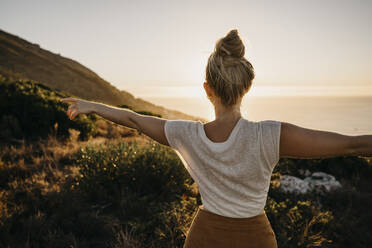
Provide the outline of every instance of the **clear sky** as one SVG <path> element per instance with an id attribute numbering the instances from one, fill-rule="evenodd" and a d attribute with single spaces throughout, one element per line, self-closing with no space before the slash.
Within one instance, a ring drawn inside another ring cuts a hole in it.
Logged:
<path id="1" fill-rule="evenodd" d="M 94 0 L 80 1 L 0 0 L 0 28 L 34 43 L 38 43 L 43 48 L 78 61 L 91 69 L 120 89 L 128 90 L 136 95 L 147 94 L 158 96 L 173 94 L 197 95 L 203 81 L 205 65 L 217 39 L 225 35 L 230 29 L 237 28 L 246 45 L 246 58 L 251 61 L 256 70 L 255 93 L 264 95 L 268 92 L 281 95 L 281 87 L 293 87 L 288 92 L 295 94 L 299 92 L 343 92 L 343 94 L 372 94 L 372 1 L 366 0 L 320 0 L 226 1 L 179 1 L 175 0 L 163 1 L 124 1 Z"/>

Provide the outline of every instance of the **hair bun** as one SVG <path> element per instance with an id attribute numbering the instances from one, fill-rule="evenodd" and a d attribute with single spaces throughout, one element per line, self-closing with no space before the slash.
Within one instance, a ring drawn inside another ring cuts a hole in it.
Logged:
<path id="1" fill-rule="evenodd" d="M 223 56 L 232 56 L 237 58 L 241 58 L 244 57 L 245 51 L 245 47 L 243 43 L 238 34 L 238 31 L 235 29 L 229 32 L 226 36 L 218 40 L 215 47 L 215 51 L 218 55 Z"/>

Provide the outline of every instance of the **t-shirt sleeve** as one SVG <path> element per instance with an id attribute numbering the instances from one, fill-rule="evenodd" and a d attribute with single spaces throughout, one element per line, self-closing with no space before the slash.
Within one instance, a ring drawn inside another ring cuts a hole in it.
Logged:
<path id="1" fill-rule="evenodd" d="M 186 134 L 185 133 L 185 126 L 188 122 L 184 120 L 166 120 L 164 128 L 165 135 L 170 146 L 176 150 L 180 150 L 179 149 L 182 143 L 182 139 L 183 135 L 188 135 Z"/>
<path id="2" fill-rule="evenodd" d="M 281 122 L 272 120 L 261 121 L 260 136 L 260 138 L 261 154 L 266 163 L 270 170 L 272 170 L 278 162 L 280 157 L 279 151 L 280 145 Z"/>

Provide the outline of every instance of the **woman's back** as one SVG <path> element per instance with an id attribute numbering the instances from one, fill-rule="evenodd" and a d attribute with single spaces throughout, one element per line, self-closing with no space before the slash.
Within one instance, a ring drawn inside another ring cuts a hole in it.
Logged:
<path id="1" fill-rule="evenodd" d="M 272 121 L 253 122 L 241 117 L 232 130 L 228 138 L 223 142 L 213 142 L 206 135 L 203 124 L 199 121 L 175 120 L 167 120 L 164 130 L 169 144 L 174 148 L 181 159 L 185 167 L 198 185 L 204 208 L 209 211 L 223 216 L 235 218 L 245 218 L 255 216 L 262 212 L 266 201 L 272 171 L 279 158 L 280 122 Z"/>

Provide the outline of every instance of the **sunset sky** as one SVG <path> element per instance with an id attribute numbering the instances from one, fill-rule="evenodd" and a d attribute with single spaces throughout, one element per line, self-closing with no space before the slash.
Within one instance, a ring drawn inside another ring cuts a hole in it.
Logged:
<path id="1" fill-rule="evenodd" d="M 43 48 L 80 62 L 120 89 L 126 90 L 137 96 L 203 96 L 202 86 L 204 78 L 204 70 L 208 56 L 212 52 L 216 40 L 234 28 L 238 30 L 246 46 L 246 58 L 252 62 L 256 72 L 256 77 L 251 95 L 299 95 L 303 94 L 372 95 L 372 1 L 333 1 L 329 0 L 313 1 L 215 1 L 92 1 L 27 1 L 1 0 L 0 29 L 19 36 L 31 42 L 40 44 Z"/>

